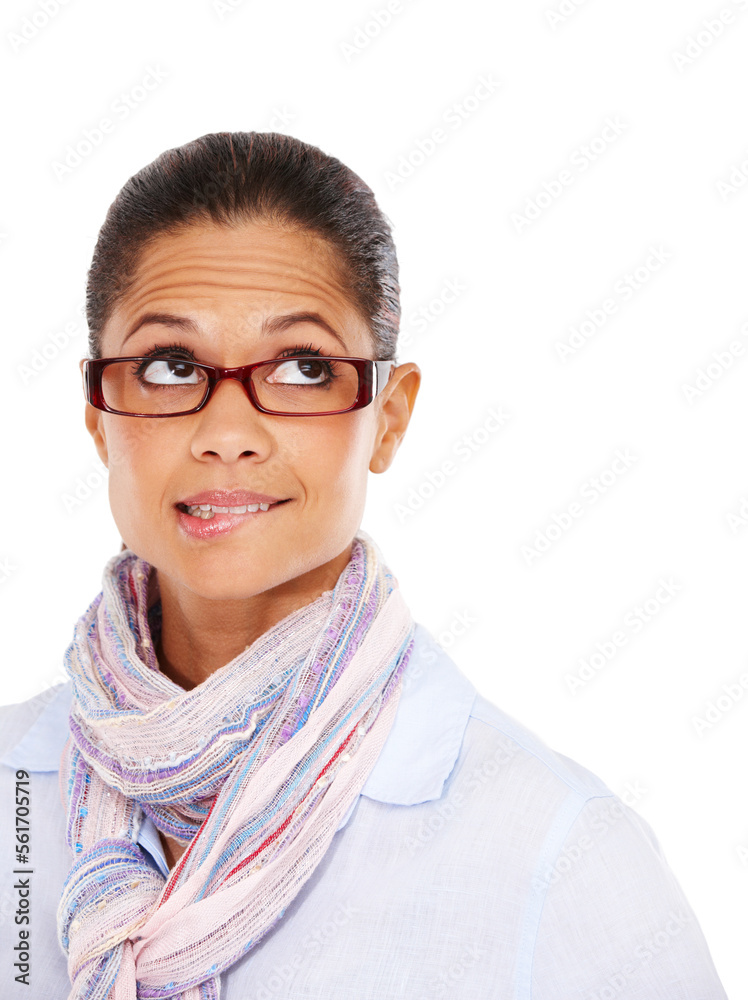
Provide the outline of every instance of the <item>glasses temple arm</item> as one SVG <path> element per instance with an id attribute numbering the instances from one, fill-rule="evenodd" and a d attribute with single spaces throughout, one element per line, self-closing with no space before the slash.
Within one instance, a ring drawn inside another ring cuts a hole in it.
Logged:
<path id="1" fill-rule="evenodd" d="M 379 394 L 385 387 L 389 380 L 392 370 L 397 363 L 393 360 L 379 360 L 374 362 L 377 371 L 375 396 Z"/>

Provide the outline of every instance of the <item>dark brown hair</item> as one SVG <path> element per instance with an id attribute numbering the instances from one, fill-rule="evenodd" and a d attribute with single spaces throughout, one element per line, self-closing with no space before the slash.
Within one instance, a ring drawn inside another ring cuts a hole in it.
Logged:
<path id="1" fill-rule="evenodd" d="M 101 332 L 120 298 L 133 285 L 144 249 L 161 235 L 175 233 L 192 224 L 209 221 L 228 226 L 246 221 L 265 220 L 315 233 L 327 240 L 342 271 L 354 303 L 370 325 L 376 359 L 394 359 L 400 315 L 398 264 L 389 222 L 379 208 L 369 186 L 340 161 L 295 138 L 278 133 L 226 132 L 209 134 L 164 152 L 127 181 L 110 207 L 98 237 L 87 279 L 86 301 L 90 356 L 101 357 Z"/>

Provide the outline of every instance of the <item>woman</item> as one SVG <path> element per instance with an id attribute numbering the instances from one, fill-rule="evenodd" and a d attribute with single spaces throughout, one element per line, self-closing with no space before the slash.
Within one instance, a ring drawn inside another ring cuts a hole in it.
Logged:
<path id="1" fill-rule="evenodd" d="M 32 903 L 8 981 L 20 996 L 91 998 L 408 997 L 724 997 L 704 938 L 647 825 L 587 770 L 552 751 L 481 697 L 412 616 L 374 541 L 360 530 L 368 473 L 387 470 L 408 426 L 421 380 L 417 365 L 394 362 L 399 312 L 397 265 L 390 230 L 368 187 L 340 162 L 293 138 L 273 134 L 221 133 L 169 150 L 127 182 L 107 214 L 90 268 L 87 300 L 91 358 L 83 362 L 87 427 L 110 474 L 110 506 L 125 545 L 105 568 L 102 592 L 80 619 L 65 659 L 71 682 L 44 699 L 4 712 L 3 781 L 25 783 L 33 808 L 33 850 L 20 851 L 5 889 L 29 881 Z"/>

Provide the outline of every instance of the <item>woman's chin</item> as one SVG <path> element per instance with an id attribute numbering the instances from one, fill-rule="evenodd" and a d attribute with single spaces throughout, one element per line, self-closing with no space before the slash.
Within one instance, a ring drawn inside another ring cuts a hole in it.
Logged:
<path id="1" fill-rule="evenodd" d="M 252 571 L 248 565 L 248 561 L 225 559 L 218 565 L 204 561 L 188 566 L 183 566 L 172 574 L 167 572 L 172 592 L 188 599 L 195 597 L 206 601 L 237 602 L 250 600 L 273 589 L 284 581 L 284 574 L 275 572 L 270 575 L 266 570 Z M 162 571 L 159 577 L 162 593 L 164 588 Z"/>
<path id="2" fill-rule="evenodd" d="M 176 557 L 162 552 L 155 557 L 161 594 L 168 589 L 170 596 L 181 604 L 195 599 L 220 602 L 247 601 L 273 591 L 279 597 L 283 584 L 292 584 L 304 570 L 296 553 L 286 554 L 276 546 L 266 548 L 262 546 L 248 548 L 236 546 L 206 549 L 195 552 L 181 553 Z"/>

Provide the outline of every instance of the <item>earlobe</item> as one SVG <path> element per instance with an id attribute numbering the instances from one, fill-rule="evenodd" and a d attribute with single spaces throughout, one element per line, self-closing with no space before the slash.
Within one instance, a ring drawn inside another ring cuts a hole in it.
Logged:
<path id="1" fill-rule="evenodd" d="M 413 363 L 408 363 L 397 368 L 391 377 L 390 382 L 382 394 L 381 409 L 377 435 L 368 470 L 374 473 L 380 473 L 386 471 L 392 463 L 409 423 L 421 381 L 421 370 Z"/>
<path id="2" fill-rule="evenodd" d="M 104 464 L 108 467 L 108 451 L 103 423 L 103 411 L 96 408 L 89 403 L 86 403 L 85 414 L 85 423 L 88 431 L 92 437 L 99 457 Z"/>

